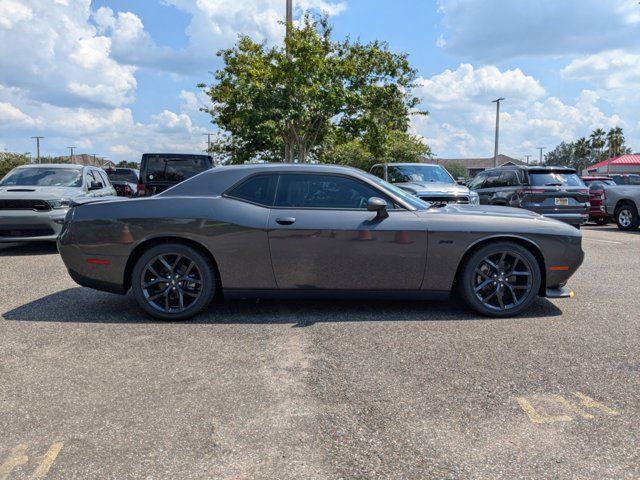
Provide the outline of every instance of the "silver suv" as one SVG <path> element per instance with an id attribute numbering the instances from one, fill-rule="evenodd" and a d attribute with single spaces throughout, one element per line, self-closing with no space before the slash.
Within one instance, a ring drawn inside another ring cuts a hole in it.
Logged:
<path id="1" fill-rule="evenodd" d="M 0 180 L 0 242 L 45 241 L 55 241 L 59 235 L 66 214 L 73 200 L 90 197 L 116 196 L 116 192 L 104 171 L 98 167 L 67 164 L 34 164 L 21 166 L 12 170 Z"/>
<path id="2" fill-rule="evenodd" d="M 459 185 L 449 173 L 441 165 L 418 163 L 390 163 L 374 165 L 371 169 L 371 173 L 390 183 L 395 185 L 427 202 L 439 204 L 447 203 L 479 205 L 479 197 L 477 193 L 470 191 L 465 185 Z"/>

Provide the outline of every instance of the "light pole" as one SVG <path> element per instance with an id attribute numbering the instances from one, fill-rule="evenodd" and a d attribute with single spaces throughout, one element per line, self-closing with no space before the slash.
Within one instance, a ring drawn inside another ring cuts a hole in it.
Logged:
<path id="1" fill-rule="evenodd" d="M 33 136 L 32 139 L 36 139 L 37 151 L 37 163 L 40 163 L 40 139 L 44 139 L 46 137 L 40 136 Z"/>
<path id="2" fill-rule="evenodd" d="M 498 156 L 499 146 L 499 122 L 500 106 L 500 102 L 506 100 L 502 97 L 492 101 L 492 103 L 496 103 L 496 119 L 495 138 L 494 161 L 494 167 L 497 167 Z"/>
<path id="3" fill-rule="evenodd" d="M 537 147 L 537 148 L 540 152 L 540 166 L 544 165 L 543 164 L 543 150 L 547 149 L 545 148 L 547 147 Z"/>
<path id="4" fill-rule="evenodd" d="M 96 158 L 96 154 L 94 153 L 90 154 L 93 158 L 93 162 L 94 166 L 98 166 Z"/>
<path id="5" fill-rule="evenodd" d="M 532 155 L 525 155 L 526 160 L 526 164 L 529 165 L 529 162 Z"/>
<path id="6" fill-rule="evenodd" d="M 70 163 L 73 163 L 73 150 L 77 147 L 73 146 L 70 146 L 66 147 L 70 150 L 70 154 L 69 159 L 70 157 Z"/>
<path id="7" fill-rule="evenodd" d="M 293 0 L 286 0 L 286 37 L 288 38 L 290 34 L 291 29 L 293 25 Z"/>

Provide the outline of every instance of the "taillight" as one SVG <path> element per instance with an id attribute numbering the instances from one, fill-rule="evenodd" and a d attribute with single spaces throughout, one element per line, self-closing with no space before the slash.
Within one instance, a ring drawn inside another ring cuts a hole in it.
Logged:
<path id="1" fill-rule="evenodd" d="M 146 190 L 144 184 L 137 184 L 137 194 L 140 196 L 145 196 L 146 194 Z"/>
<path id="2" fill-rule="evenodd" d="M 131 190 L 131 189 L 128 184 L 125 184 L 124 188 L 124 192 L 126 195 L 130 195 L 132 193 Z"/>

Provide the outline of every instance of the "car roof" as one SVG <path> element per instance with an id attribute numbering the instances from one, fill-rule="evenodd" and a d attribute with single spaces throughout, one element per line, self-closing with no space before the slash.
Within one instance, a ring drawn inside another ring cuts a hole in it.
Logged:
<path id="1" fill-rule="evenodd" d="M 327 164 L 307 164 L 285 163 L 271 163 L 267 164 L 257 164 L 231 165 L 223 166 L 216 170 L 214 169 L 206 171 L 205 174 L 214 174 L 219 173 L 220 168 L 227 171 L 236 170 L 242 171 L 249 170 L 257 172 L 262 171 L 268 172 L 281 171 L 293 171 L 298 172 L 312 171 L 315 173 L 355 173 L 364 174 L 365 172 L 359 169 L 352 167 Z"/>
<path id="2" fill-rule="evenodd" d="M 380 163 L 373 165 L 376 166 L 381 166 L 385 165 L 390 166 L 411 166 L 415 165 L 436 166 L 442 166 L 434 163 L 418 162 L 392 162 L 390 163 Z"/>
<path id="3" fill-rule="evenodd" d="M 569 167 L 559 166 L 544 166 L 522 165 L 505 165 L 491 168 L 484 171 L 485 172 L 505 170 L 515 170 L 538 171 L 563 171 L 575 173 L 577 171 L 574 169 Z"/>
<path id="4" fill-rule="evenodd" d="M 81 170 L 85 167 L 84 165 L 70 164 L 48 164 L 39 163 L 35 164 L 31 164 L 23 165 L 16 167 L 17 168 L 25 169 L 32 168 L 51 168 L 55 169 L 59 168 L 72 169 Z"/>
<path id="5" fill-rule="evenodd" d="M 156 156 L 163 157 L 167 156 L 180 158 L 183 157 L 187 158 L 200 157 L 211 157 L 211 155 L 209 154 L 192 154 L 176 153 L 167 152 L 163 153 L 144 153 L 142 156 L 143 158 Z"/>
<path id="6" fill-rule="evenodd" d="M 581 179 L 586 180 L 612 180 L 612 177 L 608 176 L 582 176 Z"/>

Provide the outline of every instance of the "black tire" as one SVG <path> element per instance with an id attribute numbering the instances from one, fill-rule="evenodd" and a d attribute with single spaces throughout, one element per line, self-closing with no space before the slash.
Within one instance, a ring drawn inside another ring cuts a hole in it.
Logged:
<path id="1" fill-rule="evenodd" d="M 608 218 L 604 217 L 599 217 L 595 219 L 595 223 L 600 226 L 605 225 L 609 222 Z"/>
<path id="2" fill-rule="evenodd" d="M 460 293 L 467 304 L 477 312 L 485 316 L 502 318 L 515 316 L 529 308 L 538 295 L 541 283 L 541 272 L 537 260 L 531 252 L 517 243 L 505 241 L 488 244 L 480 248 L 471 255 L 463 266 L 459 279 Z M 509 276 L 510 271 L 515 274 Z"/>
<path id="3" fill-rule="evenodd" d="M 616 211 L 615 216 L 616 224 L 620 230 L 627 231 L 636 230 L 640 224 L 640 220 L 636 206 L 630 203 L 625 203 L 619 207 Z"/>
<path id="4" fill-rule="evenodd" d="M 169 321 L 179 321 L 191 318 L 206 308 L 212 301 L 218 289 L 218 281 L 214 266 L 209 258 L 198 250 L 189 246 L 177 243 L 167 243 L 150 248 L 140 257 L 134 266 L 131 281 L 133 295 L 140 307 L 147 313 L 157 319 Z"/>

